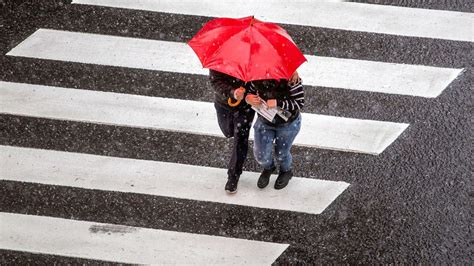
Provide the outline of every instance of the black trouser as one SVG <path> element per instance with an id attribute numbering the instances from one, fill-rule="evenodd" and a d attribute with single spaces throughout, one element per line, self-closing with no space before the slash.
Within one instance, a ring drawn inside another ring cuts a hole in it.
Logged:
<path id="1" fill-rule="evenodd" d="M 248 139 L 251 126 L 255 113 L 255 112 L 249 105 L 245 108 L 227 109 L 216 103 L 215 105 L 218 121 L 221 130 L 227 139 L 228 138 L 234 137 L 232 152 L 229 164 L 228 165 L 228 176 L 232 178 L 240 176 L 242 172 L 243 165 L 247 156 L 248 148 Z"/>

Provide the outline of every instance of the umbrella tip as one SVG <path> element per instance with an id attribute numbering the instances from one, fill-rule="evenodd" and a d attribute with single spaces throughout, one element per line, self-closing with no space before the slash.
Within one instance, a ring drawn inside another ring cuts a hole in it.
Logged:
<path id="1" fill-rule="evenodd" d="M 254 15 L 251 16 L 250 26 L 253 26 L 254 20 L 254 18 L 255 20 Z"/>

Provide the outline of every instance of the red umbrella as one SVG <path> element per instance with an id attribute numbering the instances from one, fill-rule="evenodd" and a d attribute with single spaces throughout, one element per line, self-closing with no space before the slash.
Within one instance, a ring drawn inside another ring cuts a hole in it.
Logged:
<path id="1" fill-rule="evenodd" d="M 246 82 L 251 80 L 272 79 L 289 79 L 296 70 L 306 59 L 285 30 L 276 24 L 260 21 L 251 16 L 238 19 L 228 18 L 220 18 L 214 19 L 205 24 L 202 28 L 188 43 L 200 59 L 203 67 L 215 70 L 238 78 Z"/>

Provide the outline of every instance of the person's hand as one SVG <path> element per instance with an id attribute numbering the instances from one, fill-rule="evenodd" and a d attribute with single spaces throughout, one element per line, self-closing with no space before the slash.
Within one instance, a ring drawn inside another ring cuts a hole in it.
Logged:
<path id="1" fill-rule="evenodd" d="M 257 106 L 256 107 L 260 105 L 261 103 L 261 98 L 258 96 L 254 94 L 249 94 L 245 97 L 245 101 L 249 104 L 253 106 Z"/>
<path id="2" fill-rule="evenodd" d="M 241 87 L 240 87 L 234 90 L 234 99 L 238 100 L 242 100 L 244 97 L 245 92 L 245 88 Z"/>
<path id="3" fill-rule="evenodd" d="M 269 108 L 275 108 L 277 105 L 277 100 L 275 99 L 269 99 L 269 101 L 268 99 L 266 103 L 268 107 Z"/>
<path id="4" fill-rule="evenodd" d="M 296 70 L 290 78 L 289 81 L 290 84 L 294 84 L 298 82 L 299 78 L 299 76 L 297 72 Z"/>

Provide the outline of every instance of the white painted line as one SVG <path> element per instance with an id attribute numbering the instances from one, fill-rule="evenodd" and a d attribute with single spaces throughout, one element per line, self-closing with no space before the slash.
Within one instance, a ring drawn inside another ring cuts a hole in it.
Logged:
<path id="1" fill-rule="evenodd" d="M 0 81 L 0 113 L 65 120 L 82 121 L 96 123 L 174 131 L 223 137 L 218 125 L 213 103 L 125 94 L 97 91 L 74 89 Z M 296 145 L 373 154 L 379 154 L 389 145 L 407 128 L 409 124 L 357 119 L 303 113 L 302 128 L 295 141 Z"/>
<path id="2" fill-rule="evenodd" d="M 294 177 L 286 188 L 282 190 L 275 190 L 272 186 L 277 174 L 272 176 L 272 182 L 268 188 L 261 190 L 257 188 L 256 183 L 260 173 L 244 172 L 241 176 L 239 183 L 239 193 L 229 196 L 224 190 L 227 174 L 227 169 L 223 169 L 164 162 L 119 158 L 85 154 L 5 146 L 0 146 L 0 165 L 2 170 L 0 174 L 0 180 L 6 180 L 54 185 L 130 193 L 136 193 L 239 205 L 314 214 L 320 214 L 350 185 L 345 182 L 340 182 Z"/>
<path id="3" fill-rule="evenodd" d="M 432 98 L 439 96 L 448 86 L 464 69 L 445 68 L 417 65 L 389 63 L 350 59 L 343 59 L 326 57 L 306 56 L 308 62 L 303 64 L 298 71 L 303 78 L 303 82 L 307 85 L 335 88 L 352 89 L 353 90 L 374 92 Z"/>
<path id="4" fill-rule="evenodd" d="M 40 29 L 10 51 L 6 55 L 105 65 L 193 74 L 208 75 L 208 69 L 203 69 L 197 57 L 189 46 L 184 43 L 151 40 L 84 33 Z M 417 65 L 400 64 L 348 59 L 343 59 L 305 55 L 308 61 L 300 67 L 299 71 L 306 85 L 396 94 L 426 97 L 436 97 L 458 76 L 462 69 L 443 68 Z"/>
<path id="5" fill-rule="evenodd" d="M 247 0 L 226 0 L 216 1 L 212 0 L 186 1 L 162 0 L 73 0 L 74 3 L 142 10 L 160 12 L 213 17 L 241 17 L 253 15 L 260 19 L 279 23 L 347 30 L 407 36 L 422 37 L 472 42 L 474 38 L 473 26 L 474 22 L 474 13 L 413 8 L 355 3 L 333 3 L 326 1 L 309 1 L 261 0 L 257 1 Z"/>
<path id="6" fill-rule="evenodd" d="M 0 249 L 65 256 L 124 263 L 143 264 L 195 264 L 200 265 L 219 264 L 228 265 L 237 263 L 256 265 L 271 265 L 289 245 L 257 241 L 161 230 L 146 228 L 73 220 L 58 218 L 0 212 Z"/>

